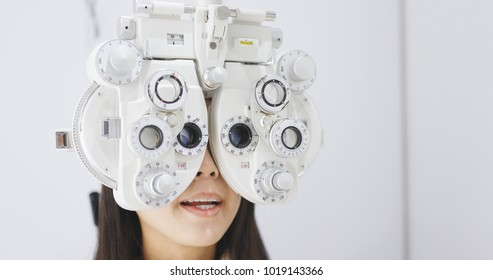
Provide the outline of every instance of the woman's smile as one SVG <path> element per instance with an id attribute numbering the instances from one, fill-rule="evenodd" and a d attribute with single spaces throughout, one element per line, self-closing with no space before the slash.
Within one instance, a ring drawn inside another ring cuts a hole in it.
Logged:
<path id="1" fill-rule="evenodd" d="M 216 193 L 199 193 L 188 198 L 180 202 L 180 206 L 188 211 L 193 214 L 200 217 L 212 217 L 217 215 L 222 209 L 222 205 L 223 199 Z"/>

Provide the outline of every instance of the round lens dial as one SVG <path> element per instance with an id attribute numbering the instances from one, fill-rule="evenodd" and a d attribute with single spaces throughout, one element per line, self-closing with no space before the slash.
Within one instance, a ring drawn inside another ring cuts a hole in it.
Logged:
<path id="1" fill-rule="evenodd" d="M 201 143 L 202 137 L 202 133 L 200 129 L 196 124 L 192 123 L 185 123 L 184 127 L 177 137 L 177 140 L 180 145 L 188 149 L 192 149 L 196 147 Z"/>
<path id="2" fill-rule="evenodd" d="M 257 82 L 255 90 L 255 96 L 257 103 L 264 112 L 273 114 L 281 111 L 288 103 L 291 97 L 291 92 L 289 88 L 288 84 L 284 79 L 279 76 L 270 74 L 265 76 Z"/>
<path id="3" fill-rule="evenodd" d="M 251 144 L 252 140 L 252 131 L 250 127 L 243 123 L 237 123 L 231 127 L 229 131 L 229 140 L 232 145 L 237 148 L 242 149 L 249 146 Z"/>
<path id="4" fill-rule="evenodd" d="M 140 143 L 145 149 L 150 150 L 155 150 L 159 148 L 162 144 L 163 142 L 163 134 L 161 130 L 157 126 L 153 125 L 149 125 L 144 127 L 143 127 L 139 134 L 139 139 Z"/>
<path id="5" fill-rule="evenodd" d="M 248 117 L 242 116 L 237 116 L 229 119 L 223 126 L 221 133 L 221 139 L 224 146 L 229 152 L 235 155 L 243 155 L 252 153 L 255 149 L 259 141 L 259 137 L 253 127 L 252 121 Z"/>
<path id="6" fill-rule="evenodd" d="M 169 70 L 162 70 L 155 73 L 147 83 L 147 92 L 150 100 L 159 110 L 168 112 L 173 111 L 181 107 L 185 101 L 187 96 L 187 89 L 185 80 L 178 72 Z"/>
<path id="7" fill-rule="evenodd" d="M 156 158 L 164 154 L 171 147 L 172 135 L 172 131 L 168 123 L 158 117 L 152 116 L 146 116 L 139 119 L 133 124 L 128 133 L 128 139 L 129 145 L 132 151 L 139 156 L 142 156 L 146 158 Z"/>
<path id="8" fill-rule="evenodd" d="M 199 118 L 195 118 L 188 115 L 183 128 L 177 136 L 175 141 L 173 144 L 175 151 L 183 155 L 189 156 L 193 156 L 201 153 L 206 150 L 208 141 L 208 129 L 206 124 Z"/>
<path id="9" fill-rule="evenodd" d="M 274 124 L 271 130 L 270 135 L 270 141 L 273 148 L 275 152 L 279 155 L 283 157 L 294 157 L 299 156 L 305 151 L 308 146 L 309 142 L 309 138 L 307 126 L 301 121 L 296 119 L 283 119 Z"/>

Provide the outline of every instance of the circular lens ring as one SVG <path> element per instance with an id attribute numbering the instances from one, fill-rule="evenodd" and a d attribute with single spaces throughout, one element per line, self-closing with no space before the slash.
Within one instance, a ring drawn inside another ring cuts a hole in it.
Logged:
<path id="1" fill-rule="evenodd" d="M 273 79 L 266 82 L 265 83 L 262 87 L 261 92 L 261 97 L 262 99 L 268 106 L 273 107 L 277 107 L 282 106 L 286 103 L 286 99 L 288 95 L 286 86 L 280 81 L 275 79 Z M 269 101 L 266 97 L 265 93 L 267 86 L 273 86 L 270 84 L 275 84 L 273 85 L 277 92 L 279 92 L 278 89 L 281 89 L 283 98 L 278 103 L 274 104 Z"/>
<path id="2" fill-rule="evenodd" d="M 157 72 L 148 80 L 146 85 L 147 91 L 147 96 L 149 100 L 155 107 L 161 111 L 168 112 L 174 111 L 178 109 L 183 105 L 187 98 L 188 92 L 187 85 L 184 79 L 178 72 L 170 70 L 162 70 Z M 166 80 L 171 83 L 174 87 L 175 92 L 175 96 L 174 100 L 170 101 L 165 100 L 160 96 L 159 91 L 159 83 L 164 80 Z"/>
<path id="3" fill-rule="evenodd" d="M 289 149 L 291 150 L 295 150 L 302 144 L 303 136 L 301 132 L 297 127 L 293 126 L 289 126 L 282 131 L 281 136 L 281 140 L 284 146 Z M 294 145 L 288 144 L 285 138 L 286 134 L 290 132 L 294 132 L 296 135 L 296 142 Z"/>
<path id="4" fill-rule="evenodd" d="M 270 132 L 270 142 L 273 149 L 279 156 L 289 158 L 301 156 L 306 150 L 309 144 L 310 140 L 308 131 L 308 127 L 301 120 L 297 119 L 288 118 L 280 120 L 273 125 Z M 287 139 L 285 139 L 286 133 L 289 133 L 290 131 L 296 133 L 296 143 L 293 145 L 287 142 Z"/>
<path id="5" fill-rule="evenodd" d="M 172 74 L 170 75 L 166 75 L 162 76 L 156 81 L 154 87 L 155 85 L 154 91 L 156 96 L 162 103 L 169 104 L 173 104 L 179 101 L 183 96 L 184 91 L 184 87 L 179 78 Z M 176 98 L 175 99 L 171 101 L 167 101 L 160 96 L 158 86 L 159 88 L 159 85 L 162 80 L 166 80 L 170 82 L 173 86 L 175 90 L 175 94 Z M 176 92 L 177 87 L 179 89 L 179 93 L 177 95 Z"/>
<path id="6" fill-rule="evenodd" d="M 185 123 L 182 129 L 175 139 L 173 145 L 177 153 L 186 156 L 194 156 L 202 154 L 206 151 L 209 137 L 208 132 L 208 127 L 206 122 L 202 121 L 200 117 L 195 117 L 189 114 L 185 120 Z M 188 140 L 184 138 L 188 136 Z"/>
<path id="7" fill-rule="evenodd" d="M 243 149 L 249 146 L 252 141 L 252 132 L 251 130 L 246 124 L 242 123 L 237 123 L 230 128 L 229 133 L 229 139 L 231 144 L 235 147 L 241 149 Z"/>
<path id="8" fill-rule="evenodd" d="M 192 149 L 198 146 L 202 141 L 202 133 L 201 129 L 197 126 L 197 124 L 190 122 L 185 124 L 182 130 L 177 136 L 177 140 L 180 145 L 187 149 Z M 184 141 L 185 137 L 190 141 Z M 183 134 L 186 132 L 188 135 L 188 137 Z"/>
<path id="9" fill-rule="evenodd" d="M 281 77 L 277 75 L 272 74 L 268 74 L 259 80 L 256 85 L 255 90 L 255 96 L 256 102 L 262 111 L 268 114 L 275 114 L 280 112 L 289 103 L 291 96 L 291 91 L 289 87 L 287 82 Z M 265 93 L 268 86 L 274 86 L 278 92 L 282 90 L 283 94 L 282 101 L 281 98 L 277 98 L 278 102 L 277 104 L 274 104 L 265 97 L 267 97 Z"/>
<path id="10" fill-rule="evenodd" d="M 237 156 L 242 156 L 250 154 L 254 152 L 260 140 L 258 134 L 255 130 L 251 119 L 245 116 L 234 116 L 230 118 L 223 124 L 220 135 L 222 144 L 224 149 L 230 153 Z M 233 135 L 238 128 L 238 132 L 242 130 L 246 132 L 245 133 L 244 141 L 239 141 L 235 139 Z M 240 147 L 239 143 L 243 144 Z M 234 131 L 231 133 L 232 129 Z"/>
<path id="11" fill-rule="evenodd" d="M 135 121 L 131 126 L 128 131 L 127 141 L 130 148 L 137 156 L 148 158 L 157 158 L 161 156 L 171 147 L 172 142 L 172 132 L 171 128 L 167 122 L 160 118 L 155 116 L 146 115 Z M 143 146 L 147 143 L 142 143 L 141 139 L 142 131 L 147 127 L 152 128 L 156 131 L 158 131 L 162 134 L 158 135 L 162 138 L 162 141 L 159 145 L 154 145 L 155 149 L 149 149 L 150 145 Z"/>
<path id="12" fill-rule="evenodd" d="M 147 125 L 142 128 L 139 133 L 139 139 L 140 143 L 145 149 L 150 150 L 152 151 L 157 149 L 162 145 L 163 141 L 163 132 L 157 126 L 153 125 Z M 146 134 L 151 133 L 154 132 L 158 141 L 157 140 L 155 144 L 145 143 L 147 139 L 145 139 Z M 152 132 L 150 131 L 148 130 L 152 130 Z"/>

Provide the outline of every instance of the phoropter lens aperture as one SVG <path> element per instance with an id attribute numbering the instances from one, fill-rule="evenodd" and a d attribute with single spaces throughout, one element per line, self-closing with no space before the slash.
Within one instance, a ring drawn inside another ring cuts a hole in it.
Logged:
<path id="1" fill-rule="evenodd" d="M 188 149 L 192 149 L 196 147 L 201 143 L 202 139 L 202 133 L 200 128 L 194 123 L 185 123 L 184 127 L 180 133 L 178 134 L 177 139 L 181 146 Z"/>
<path id="2" fill-rule="evenodd" d="M 285 147 L 292 150 L 297 149 L 301 144 L 303 139 L 302 138 L 302 134 L 299 129 L 293 126 L 289 126 L 283 130 L 281 137 L 282 142 Z"/>
<path id="3" fill-rule="evenodd" d="M 285 87 L 280 81 L 276 80 L 271 80 L 267 82 L 263 85 L 262 92 L 262 98 L 267 105 L 272 107 L 276 107 L 281 106 L 283 105 L 287 97 L 287 91 Z"/>
<path id="4" fill-rule="evenodd" d="M 251 143 L 252 139 L 252 132 L 248 126 L 246 124 L 242 123 L 238 123 L 234 125 L 230 128 L 229 135 L 229 140 L 230 142 L 234 147 L 242 149 L 246 147 Z"/>
<path id="5" fill-rule="evenodd" d="M 162 132 L 157 126 L 153 125 L 148 125 L 150 126 L 146 126 L 140 131 L 139 138 L 140 142 L 145 149 L 149 150 L 155 150 L 159 148 L 163 142 L 163 134 Z"/>
<path id="6" fill-rule="evenodd" d="M 154 90 L 158 99 L 162 102 L 168 104 L 176 103 L 182 96 L 183 92 L 183 86 L 177 78 L 171 75 L 172 76 L 164 76 L 157 80 Z"/>

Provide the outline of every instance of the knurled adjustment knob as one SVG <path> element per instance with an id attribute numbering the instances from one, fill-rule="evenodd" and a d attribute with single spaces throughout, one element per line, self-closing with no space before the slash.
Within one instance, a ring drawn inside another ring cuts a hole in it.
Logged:
<path id="1" fill-rule="evenodd" d="M 296 81 L 304 81 L 309 80 L 314 78 L 316 74 L 316 69 L 315 64 L 312 58 L 308 56 L 301 56 L 294 61 L 291 68 L 290 75 L 291 78 Z"/>
<path id="2" fill-rule="evenodd" d="M 109 61 L 112 68 L 117 74 L 122 75 L 132 72 L 137 63 L 137 56 L 133 50 L 127 47 L 119 46 L 111 53 Z"/>
<path id="3" fill-rule="evenodd" d="M 143 63 L 143 58 L 138 48 L 130 42 L 126 40 L 116 39 L 118 40 L 112 40 L 105 43 L 98 49 L 95 60 L 97 73 L 106 81 L 118 85 L 124 85 L 132 82 L 137 79 L 142 69 Z"/>
<path id="4" fill-rule="evenodd" d="M 293 176 L 289 173 L 285 171 L 275 168 L 273 168 L 266 171 L 262 177 L 262 186 L 265 192 L 271 194 L 275 194 L 290 191 L 294 186 L 294 180 Z"/>
<path id="5" fill-rule="evenodd" d="M 208 88 L 214 89 L 219 87 L 226 81 L 228 77 L 228 73 L 226 69 L 222 67 L 214 67 L 207 69 L 204 75 L 204 82 Z"/>
<path id="6" fill-rule="evenodd" d="M 316 77 L 316 65 L 314 59 L 309 55 L 303 51 L 299 50 L 294 50 L 286 53 L 282 55 L 279 61 L 278 71 L 280 76 L 281 76 L 289 82 L 290 88 L 294 91 L 303 91 L 309 88 L 313 84 Z"/>
<path id="7" fill-rule="evenodd" d="M 165 197 L 171 194 L 175 190 L 176 186 L 176 182 L 174 177 L 166 172 L 162 173 L 152 173 L 147 176 L 145 181 L 146 185 L 146 190 L 150 196 L 155 197 Z"/>

